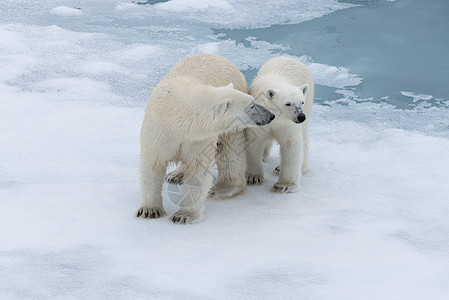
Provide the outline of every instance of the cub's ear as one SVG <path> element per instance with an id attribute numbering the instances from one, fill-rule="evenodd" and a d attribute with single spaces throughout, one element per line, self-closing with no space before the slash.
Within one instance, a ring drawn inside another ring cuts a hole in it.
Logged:
<path id="1" fill-rule="evenodd" d="M 301 86 L 300 85 L 299 89 L 302 90 L 303 95 L 305 96 L 307 93 L 309 89 L 309 85 L 307 84 L 305 84 Z"/>
<path id="2" fill-rule="evenodd" d="M 227 87 L 234 88 L 233 85 L 232 81 L 231 83 L 227 85 Z"/>
<path id="3" fill-rule="evenodd" d="M 270 89 L 267 91 L 267 96 L 269 100 L 272 100 L 274 96 L 276 93 L 274 90 Z"/>
<path id="4" fill-rule="evenodd" d="M 223 114 L 227 112 L 230 107 L 231 103 L 231 100 L 229 99 L 225 99 L 214 106 L 214 112 L 217 114 Z"/>

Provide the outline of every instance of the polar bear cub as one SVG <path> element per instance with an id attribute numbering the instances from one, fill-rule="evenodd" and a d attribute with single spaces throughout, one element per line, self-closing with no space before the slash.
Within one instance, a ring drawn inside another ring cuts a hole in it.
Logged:
<path id="1" fill-rule="evenodd" d="M 300 187 L 300 181 L 301 173 L 308 170 L 308 119 L 314 99 L 314 85 L 311 75 L 305 65 L 296 59 L 288 57 L 277 57 L 269 60 L 262 66 L 250 87 L 250 93 L 258 103 L 262 104 L 276 115 L 276 119 L 270 124 L 262 128 L 249 129 L 247 133 L 247 184 L 262 184 L 264 180 L 263 167 L 262 163 L 274 139 L 280 144 L 281 167 L 276 168 L 279 172 L 279 181 L 273 186 L 272 191 L 279 193 L 291 193 L 297 191 Z"/>
<path id="2" fill-rule="evenodd" d="M 152 218 L 158 218 L 166 214 L 163 207 L 161 193 L 167 166 L 171 162 L 175 163 L 182 162 L 184 166 L 184 176 L 180 208 L 171 218 L 174 223 L 191 223 L 201 221 L 204 217 L 204 201 L 212 184 L 212 174 L 218 135 L 237 128 L 245 128 L 249 126 L 261 126 L 270 123 L 274 116 L 269 110 L 256 103 L 252 96 L 236 90 L 231 86 L 217 87 L 203 84 L 199 79 L 186 76 L 180 76 L 162 80 L 152 92 L 146 109 L 141 131 L 141 141 L 140 164 L 142 200 L 141 206 L 137 213 L 137 217 Z"/>

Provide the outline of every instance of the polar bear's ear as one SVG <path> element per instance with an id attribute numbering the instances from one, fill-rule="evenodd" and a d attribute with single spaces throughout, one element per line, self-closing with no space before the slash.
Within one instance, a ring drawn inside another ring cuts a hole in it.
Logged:
<path id="1" fill-rule="evenodd" d="M 214 106 L 214 110 L 216 114 L 222 114 L 226 113 L 226 112 L 229 108 L 231 104 L 231 100 L 229 99 L 227 99 L 220 102 Z"/>
<path id="2" fill-rule="evenodd" d="M 302 90 L 303 95 L 305 96 L 307 93 L 309 89 L 309 85 L 307 84 L 305 84 L 301 86 L 300 85 L 299 89 Z"/>
<path id="3" fill-rule="evenodd" d="M 231 83 L 227 85 L 227 87 L 234 88 L 233 85 L 232 81 Z"/>
<path id="4" fill-rule="evenodd" d="M 267 95 L 268 99 L 272 100 L 274 96 L 276 93 L 274 90 L 270 89 L 267 91 Z"/>

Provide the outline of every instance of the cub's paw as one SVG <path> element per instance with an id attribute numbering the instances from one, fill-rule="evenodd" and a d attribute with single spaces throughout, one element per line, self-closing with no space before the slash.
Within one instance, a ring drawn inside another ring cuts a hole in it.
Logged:
<path id="1" fill-rule="evenodd" d="M 292 183 L 280 183 L 278 182 L 273 186 L 272 191 L 273 192 L 281 194 L 284 193 L 293 193 L 298 191 L 298 188 L 296 184 Z"/>
<path id="2" fill-rule="evenodd" d="M 172 222 L 176 224 L 190 224 L 198 222 L 202 220 L 203 219 L 199 217 L 197 213 L 188 211 L 181 211 L 183 210 L 176 212 L 171 218 Z"/>
<path id="3" fill-rule="evenodd" d="M 278 166 L 272 171 L 274 175 L 279 176 L 281 171 L 281 167 L 279 166 Z M 310 172 L 310 169 L 306 168 L 303 168 L 301 173 L 304 175 L 305 174 Z"/>
<path id="4" fill-rule="evenodd" d="M 136 214 L 136 217 L 140 217 L 144 218 L 155 219 L 165 216 L 166 214 L 165 210 L 161 207 L 150 208 L 148 207 L 140 207 Z"/>
<path id="5" fill-rule="evenodd" d="M 180 173 L 175 170 L 171 172 L 166 175 L 165 179 L 168 183 L 175 184 L 182 184 L 183 182 L 184 174 L 182 173 Z"/>
<path id="6" fill-rule="evenodd" d="M 262 175 L 251 175 L 247 176 L 247 184 L 250 185 L 262 185 L 264 182 L 264 176 Z"/>
<path id="7" fill-rule="evenodd" d="M 220 184 L 213 186 L 209 192 L 208 195 L 209 198 L 217 199 L 221 199 L 230 198 L 235 196 L 239 194 L 245 190 L 245 186 L 233 185 L 223 185 Z"/>

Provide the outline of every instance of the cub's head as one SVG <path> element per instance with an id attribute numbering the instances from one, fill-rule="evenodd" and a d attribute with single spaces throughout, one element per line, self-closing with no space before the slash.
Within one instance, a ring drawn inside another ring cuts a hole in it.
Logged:
<path id="1" fill-rule="evenodd" d="M 252 96 L 234 89 L 232 83 L 230 85 L 223 87 L 218 87 L 217 89 L 222 99 L 214 108 L 216 118 L 221 119 L 227 128 L 228 131 L 238 127 L 250 127 L 268 125 L 276 116 L 263 106 L 255 102 Z"/>
<path id="2" fill-rule="evenodd" d="M 263 98 L 266 105 L 269 109 L 276 113 L 279 119 L 280 120 L 285 119 L 289 119 L 296 123 L 300 124 L 306 120 L 306 116 L 303 110 L 309 88 L 309 84 L 305 84 L 299 87 L 289 85 L 281 86 L 275 89 L 268 89 L 264 95 L 260 95 L 260 98 Z"/>

